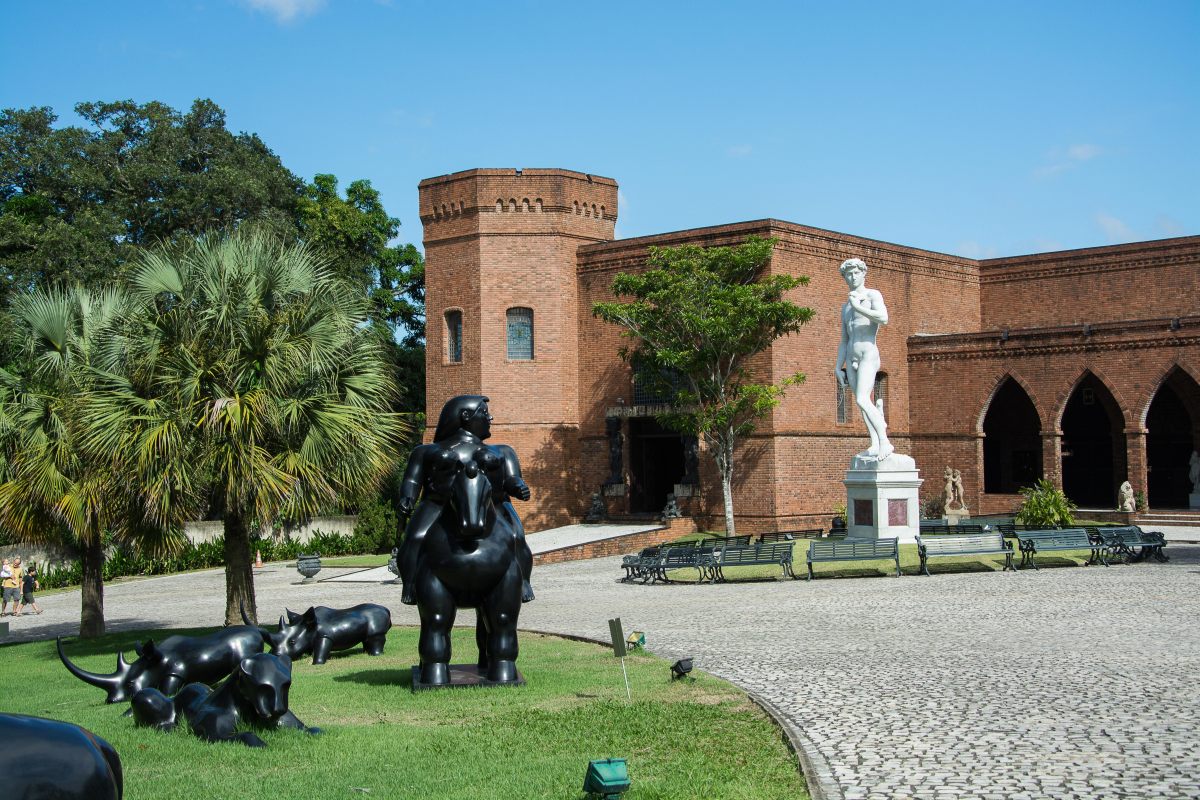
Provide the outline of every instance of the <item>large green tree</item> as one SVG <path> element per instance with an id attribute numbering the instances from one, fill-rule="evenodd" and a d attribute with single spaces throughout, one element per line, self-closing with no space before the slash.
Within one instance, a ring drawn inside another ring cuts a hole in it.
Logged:
<path id="1" fill-rule="evenodd" d="M 303 240 L 326 254 L 335 275 L 366 292 L 370 299 L 371 322 L 384 343 L 399 388 L 397 407 L 409 411 L 424 409 L 424 264 L 422 254 L 411 244 L 397 243 L 401 220 L 387 215 L 378 193 L 367 180 L 356 180 L 347 185 L 344 198 L 339 194 L 336 176 L 320 173 L 304 189 L 298 208 Z"/>
<path id="2" fill-rule="evenodd" d="M 721 480 L 727 536 L 735 533 L 732 487 L 737 441 L 754 429 L 755 422 L 777 405 L 786 387 L 804 380 L 800 372 L 773 383 L 755 381 L 748 368 L 749 359 L 767 349 L 776 339 L 798 330 L 815 313 L 784 298 L 785 292 L 808 283 L 808 278 L 767 273 L 775 240 L 752 237 L 739 246 L 702 248 L 694 245 L 650 248 L 646 271 L 618 274 L 611 285 L 614 295 L 633 299 L 594 304 L 593 315 L 623 327 L 632 344 L 621 349 L 622 357 L 637 365 L 639 377 L 657 384 L 656 388 L 670 397 L 672 409 L 659 420 L 677 431 L 699 436 L 714 459 Z"/>
<path id="3" fill-rule="evenodd" d="M 291 172 L 257 135 L 228 131 L 223 110 L 210 100 L 196 100 L 186 113 L 157 102 L 141 104 L 129 101 L 79 103 L 74 110 L 83 123 L 58 127 L 55 113 L 48 107 L 0 110 L 0 365 L 16 366 L 20 355 L 5 332 L 13 323 L 7 316 L 14 295 L 63 281 L 94 288 L 123 276 L 145 247 L 188 239 L 211 230 L 229 231 L 247 225 L 288 240 L 305 242 L 327 253 L 332 272 L 371 300 L 371 319 L 391 356 L 394 374 L 404 386 L 398 402 L 411 411 L 423 406 L 423 262 L 415 246 L 396 242 L 400 222 L 386 213 L 377 191 L 365 180 L 350 182 L 343 199 L 333 175 L 319 174 L 308 185 Z M 409 368 L 416 363 L 422 367 L 418 376 Z"/>
<path id="4" fill-rule="evenodd" d="M 296 211 L 304 185 L 256 135 L 227 131 L 224 111 L 210 100 L 196 100 L 186 114 L 156 102 L 141 104 L 128 101 L 79 103 L 74 109 L 85 124 L 55 127 L 57 117 L 49 107 L 0 110 L 0 305 L 7 305 L 10 294 L 65 281 L 92 287 L 122 274 L 142 246 L 235 226 L 249 219 L 282 231 L 295 230 Z"/>
<path id="5" fill-rule="evenodd" d="M 85 413 L 98 377 L 118 369 L 121 358 L 121 323 L 131 306 L 130 297 L 115 289 L 93 291 L 77 286 L 36 291 L 17 298 L 12 319 L 31 368 L 25 376 L 0 370 L 0 521 L 20 539 L 29 543 L 61 540 L 62 534 L 80 550 L 82 566 L 82 600 L 80 636 L 90 637 L 104 634 L 103 571 L 106 535 L 112 535 L 116 542 L 136 541 L 145 551 L 163 551 L 181 543 L 181 517 L 160 516 L 138 502 L 125 475 L 107 458 L 88 449 Z"/>
<path id="6" fill-rule="evenodd" d="M 339 500 L 354 502 L 373 496 L 380 481 L 393 469 L 407 426 L 393 410 L 395 388 L 379 337 L 369 329 L 369 299 L 333 274 L 324 258 L 307 245 L 284 244 L 260 231 L 244 231 L 226 236 L 209 235 L 185 246 L 149 252 L 130 275 L 131 292 L 140 305 L 129 321 L 126 364 L 101 380 L 85 414 L 91 448 L 104 452 L 131 478 L 146 507 L 163 511 L 179 506 L 193 512 L 202 500 L 217 506 L 223 519 L 226 575 L 226 623 L 238 624 L 241 608 L 256 616 L 251 545 L 252 529 L 278 520 L 307 518 Z"/>

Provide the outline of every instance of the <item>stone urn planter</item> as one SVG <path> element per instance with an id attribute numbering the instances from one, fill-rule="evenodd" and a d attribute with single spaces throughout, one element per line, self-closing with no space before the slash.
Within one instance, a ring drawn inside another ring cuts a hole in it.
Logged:
<path id="1" fill-rule="evenodd" d="M 320 554 L 306 555 L 302 554 L 298 556 L 297 567 L 298 572 L 304 577 L 304 583 L 311 582 L 316 574 L 321 570 Z"/>

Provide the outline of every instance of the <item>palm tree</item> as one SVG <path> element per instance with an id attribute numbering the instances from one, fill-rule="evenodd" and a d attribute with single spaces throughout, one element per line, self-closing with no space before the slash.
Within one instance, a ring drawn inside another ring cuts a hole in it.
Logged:
<path id="1" fill-rule="evenodd" d="M 138 305 L 129 334 L 126 366 L 105 377 L 88 411 L 89 445 L 118 459 L 139 488 L 146 513 L 158 521 L 185 507 L 194 512 L 205 498 L 223 517 L 226 578 L 226 624 L 240 624 L 242 606 L 253 619 L 256 615 L 252 570 L 251 529 L 281 519 L 296 520 L 312 516 L 341 500 L 363 497 L 392 469 L 408 427 L 390 408 L 395 391 L 380 342 L 368 327 L 368 300 L 332 277 L 321 257 L 306 247 L 279 244 L 262 233 L 240 232 L 225 236 L 207 236 L 176 250 L 161 249 L 145 256 L 130 278 L 130 290 Z"/>
<path id="2" fill-rule="evenodd" d="M 24 542 L 46 542 L 66 538 L 80 549 L 83 572 L 80 635 L 87 638 L 104 633 L 103 581 L 104 535 L 110 532 L 116 541 L 134 541 L 155 552 L 167 551 L 181 542 L 177 529 L 151 525 L 135 502 L 122 475 L 103 457 L 82 446 L 87 433 L 83 416 L 98 376 L 116 368 L 120 351 L 119 322 L 130 307 L 129 297 L 116 289 L 88 290 L 78 286 L 42 290 L 18 297 L 12 310 L 23 339 L 28 368 L 22 376 L 0 370 L 0 520 Z"/>

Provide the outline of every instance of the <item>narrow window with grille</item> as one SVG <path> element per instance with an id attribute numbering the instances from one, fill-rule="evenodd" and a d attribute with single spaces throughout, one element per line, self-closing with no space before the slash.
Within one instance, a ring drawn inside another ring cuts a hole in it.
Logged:
<path id="1" fill-rule="evenodd" d="M 533 360 L 534 331 L 533 310 L 525 307 L 516 307 L 507 309 L 507 357 L 511 360 Z"/>

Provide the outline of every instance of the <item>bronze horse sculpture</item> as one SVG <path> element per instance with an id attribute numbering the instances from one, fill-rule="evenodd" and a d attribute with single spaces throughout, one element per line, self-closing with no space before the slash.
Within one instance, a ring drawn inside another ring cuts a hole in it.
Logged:
<path id="1" fill-rule="evenodd" d="M 451 632 L 458 608 L 475 608 L 479 674 L 490 683 L 513 683 L 519 680 L 515 662 L 518 655 L 517 624 L 522 602 L 523 571 L 518 559 L 515 525 L 520 524 L 505 506 L 508 496 L 503 487 L 503 460 L 488 448 L 482 446 L 465 462 L 449 449 L 443 450 L 430 458 L 431 482 L 447 502 L 421 543 L 413 586 L 421 621 L 419 683 L 430 687 L 450 684 Z"/>

